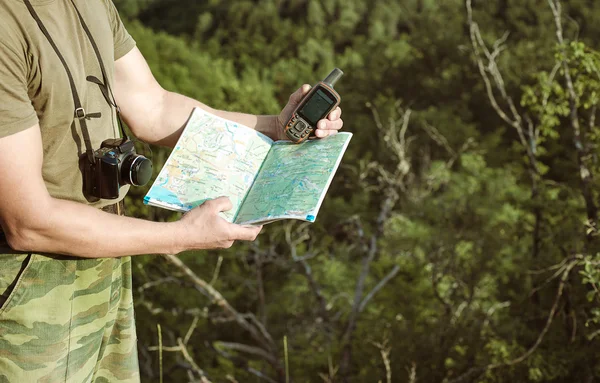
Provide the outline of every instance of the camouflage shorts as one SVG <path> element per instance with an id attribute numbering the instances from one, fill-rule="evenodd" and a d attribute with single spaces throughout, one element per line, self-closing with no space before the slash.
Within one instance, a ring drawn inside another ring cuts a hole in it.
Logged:
<path id="1" fill-rule="evenodd" d="M 131 285 L 131 258 L 111 259 L 81 259 L 62 257 L 52 257 L 35 254 L 0 254 L 0 332 L 0 382 L 139 382 L 139 376 Z"/>

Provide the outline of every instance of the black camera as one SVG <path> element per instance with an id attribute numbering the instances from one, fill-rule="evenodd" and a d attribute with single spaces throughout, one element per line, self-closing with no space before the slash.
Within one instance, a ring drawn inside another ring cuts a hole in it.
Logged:
<path id="1" fill-rule="evenodd" d="M 93 152 L 93 162 L 89 161 L 85 156 L 81 156 L 84 168 L 83 176 L 84 184 L 84 192 L 87 198 L 111 199 L 115 199 L 119 197 L 119 191 L 121 187 L 127 184 L 135 186 L 143 186 L 149 181 L 152 175 L 152 162 L 144 156 L 136 154 L 134 146 L 134 142 L 126 138 L 120 138 L 116 139 L 108 139 L 101 143 L 101 148 Z"/>

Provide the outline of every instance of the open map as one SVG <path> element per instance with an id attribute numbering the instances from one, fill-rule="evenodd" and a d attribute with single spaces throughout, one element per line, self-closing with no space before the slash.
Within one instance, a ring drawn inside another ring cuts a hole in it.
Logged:
<path id="1" fill-rule="evenodd" d="M 207 200 L 225 196 L 229 197 L 233 205 L 232 209 L 222 214 L 227 221 L 244 224 L 261 224 L 280 219 L 291 218 L 314 221 L 323 199 L 352 135 L 348 133 L 341 133 L 325 139 L 308 141 L 302 144 L 293 144 L 288 141 L 275 142 L 252 129 L 196 108 L 186 126 L 178 142 L 143 201 L 147 204 L 178 211 L 187 211 L 200 205 Z"/>

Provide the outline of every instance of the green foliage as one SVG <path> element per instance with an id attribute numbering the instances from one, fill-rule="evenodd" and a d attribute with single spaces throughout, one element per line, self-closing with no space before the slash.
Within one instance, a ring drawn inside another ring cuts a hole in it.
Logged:
<path id="1" fill-rule="evenodd" d="M 586 256 L 583 261 L 583 270 L 580 271 L 580 274 L 583 278 L 582 282 L 590 287 L 586 295 L 586 299 L 590 302 L 598 304 L 598 306 L 593 307 L 590 311 L 590 316 L 585 326 L 589 326 L 598 327 L 600 324 L 600 302 L 600 255 L 596 255 L 595 257 L 590 256 Z M 595 332 L 592 336 L 597 336 Z"/>
<path id="2" fill-rule="evenodd" d="M 558 290 L 557 266 L 577 255 L 583 258 L 569 278 L 548 332 L 532 355 L 519 364 L 490 369 L 466 382 L 570 382 L 599 380 L 600 283 L 597 228 L 589 226 L 580 178 L 580 163 L 589 166 L 594 200 L 597 196 L 599 130 L 594 118 L 600 95 L 599 57 L 593 46 L 600 36 L 600 3 L 579 0 L 563 4 L 566 11 L 582 28 L 565 21 L 565 37 L 579 36 L 576 41 L 557 46 L 551 11 L 544 0 L 474 2 L 475 17 L 489 46 L 506 31 L 510 32 L 504 51 L 496 58 L 509 96 L 516 100 L 518 112 L 529 118 L 536 133 L 529 137 L 540 173 L 533 179 L 519 134 L 496 115 L 472 58 L 463 1 L 257 0 L 181 2 L 166 0 L 115 1 L 158 81 L 168 90 L 183 93 L 217 108 L 261 114 L 276 114 L 299 85 L 319 80 L 335 65 L 347 72 L 339 85 L 346 129 L 355 135 L 314 225 L 275 223 L 267 226 L 256 245 L 238 244 L 228 251 L 194 252 L 180 256 L 202 279 L 212 282 L 234 308 L 260 319 L 276 344 L 273 352 L 283 362 L 283 337 L 287 335 L 291 378 L 299 382 L 343 381 L 340 368 L 346 347 L 343 338 L 352 315 L 356 287 L 374 234 L 377 247 L 364 282 L 366 295 L 396 267 L 398 271 L 361 311 L 349 341 L 351 364 L 344 373 L 349 381 L 385 381 L 386 371 L 379 345 L 389 344 L 391 381 L 408 382 L 413 366 L 418 382 L 449 382 L 473 368 L 512 361 L 534 345 L 546 323 Z M 157 355 L 146 348 L 156 344 L 156 323 L 161 323 L 166 346 L 185 336 L 194 317 L 200 318 L 190 341 L 190 353 L 213 381 L 261 381 L 247 369 L 251 367 L 281 383 L 285 376 L 259 357 L 225 349 L 222 341 L 258 346 L 255 340 L 164 261 L 155 256 L 136 257 L 137 317 L 142 371 L 145 381 L 157 380 Z M 180 215 L 142 205 L 143 189 L 131 191 L 128 201 L 129 214 L 154 220 L 175 220 Z M 575 105 L 583 135 L 583 156 L 580 162 L 571 122 L 571 101 L 562 60 L 566 61 L 576 95 Z M 186 381 L 188 363 L 178 353 L 165 353 L 164 367 L 170 381 Z M 308 235 L 296 248 L 296 257 L 304 257 L 325 304 L 324 312 L 303 263 L 292 258 L 285 230 L 295 239 Z M 406 151 L 400 154 L 390 143 L 399 133 L 406 110 L 412 111 L 404 138 Z M 392 188 L 398 197 L 382 226 L 378 220 Z M 155 168 L 160 168 L 169 151 L 153 147 Z"/>

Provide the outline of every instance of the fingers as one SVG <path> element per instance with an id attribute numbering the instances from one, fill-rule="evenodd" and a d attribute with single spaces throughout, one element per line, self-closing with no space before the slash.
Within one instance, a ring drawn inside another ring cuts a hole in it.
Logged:
<path id="1" fill-rule="evenodd" d="M 320 120 L 317 124 L 317 130 L 315 131 L 315 135 L 320 138 L 321 138 L 336 134 L 343 126 L 343 120 L 341 119 L 342 111 L 340 107 L 336 107 L 325 119 Z"/>
<path id="2" fill-rule="evenodd" d="M 187 233 L 186 238 L 190 238 L 191 242 L 186 248 L 190 250 L 203 249 L 215 249 L 230 248 L 236 240 L 254 241 L 261 231 L 262 226 L 246 226 L 230 223 L 224 216 L 222 212 L 227 211 L 232 209 L 232 204 L 229 198 L 225 197 L 219 197 L 205 202 L 197 208 L 191 210 L 183 216 L 180 222 L 181 228 Z"/>
<path id="3" fill-rule="evenodd" d="M 326 137 L 332 135 L 337 134 L 340 129 L 342 129 L 344 123 L 342 119 L 338 119 L 334 121 L 331 121 L 327 119 L 322 119 L 324 120 L 319 121 L 317 125 L 317 130 L 315 131 L 315 135 L 320 138 Z"/>
<path id="4" fill-rule="evenodd" d="M 298 90 L 293 93 L 292 94 L 289 99 L 290 104 L 297 105 L 301 102 L 302 98 L 310 91 L 311 87 L 311 86 L 307 84 L 303 84 Z"/>
<path id="5" fill-rule="evenodd" d="M 262 226 L 244 226 L 235 224 L 231 224 L 230 229 L 230 237 L 229 239 L 233 241 L 238 240 L 250 241 L 254 241 L 262 230 Z"/>
<path id="6" fill-rule="evenodd" d="M 208 208 L 213 209 L 218 212 L 228 211 L 232 209 L 233 207 L 232 203 L 228 197 L 220 197 L 215 199 L 209 200 L 204 203 Z"/>
<path id="7" fill-rule="evenodd" d="M 342 112 L 341 108 L 338 105 L 328 116 L 328 120 L 333 121 L 337 120 L 341 118 Z"/>
<path id="8" fill-rule="evenodd" d="M 262 226 L 245 226 L 234 224 L 228 224 L 227 230 L 228 232 L 228 239 L 223 241 L 218 242 L 218 246 L 217 247 L 226 249 L 231 248 L 235 241 L 254 241 L 257 237 L 262 229 Z"/>

